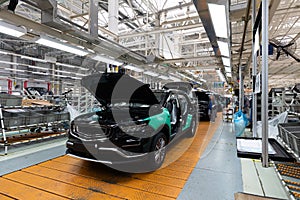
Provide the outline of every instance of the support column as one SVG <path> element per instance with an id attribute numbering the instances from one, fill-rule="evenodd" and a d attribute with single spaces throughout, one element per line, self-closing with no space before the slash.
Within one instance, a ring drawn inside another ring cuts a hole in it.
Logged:
<path id="1" fill-rule="evenodd" d="M 162 34 L 158 32 L 158 33 L 155 34 L 155 55 L 157 56 L 161 55 L 160 49 L 162 49 Z M 160 27 L 160 14 L 158 13 L 157 12 L 156 17 L 155 27 L 158 28 Z"/>
<path id="2" fill-rule="evenodd" d="M 264 167 L 268 167 L 269 163 L 268 158 L 269 160 L 268 151 L 268 42 L 268 11 L 269 1 L 267 0 L 263 0 L 262 3 L 262 166 Z"/>
<path id="3" fill-rule="evenodd" d="M 89 22 L 89 32 L 92 37 L 98 37 L 98 1 L 100 0 L 89 0 L 90 4 L 89 9 L 89 17 L 90 21 Z"/>
<path id="4" fill-rule="evenodd" d="M 115 34 L 118 34 L 118 16 L 119 4 L 119 0 L 108 0 L 108 29 Z"/>
<path id="5" fill-rule="evenodd" d="M 256 32 L 254 32 L 255 19 L 256 13 L 256 0 L 252 0 L 252 24 L 253 36 L 252 45 L 252 88 L 253 92 L 252 99 L 252 131 L 253 137 L 257 137 L 257 95 L 258 94 L 254 93 L 255 89 L 255 78 L 257 74 L 257 53 L 255 50 L 255 36 Z"/>
<path id="6" fill-rule="evenodd" d="M 50 81 L 51 81 L 53 85 L 52 89 L 53 87 L 53 92 L 56 96 L 58 94 L 57 91 L 56 84 L 55 69 L 56 65 L 52 63 L 50 67 L 51 71 L 50 72 L 51 76 Z"/>
<path id="7" fill-rule="evenodd" d="M 242 66 L 240 63 L 239 70 L 239 110 L 243 111 L 242 110 L 243 106 L 243 90 L 244 92 L 243 87 L 243 77 L 242 70 Z"/>

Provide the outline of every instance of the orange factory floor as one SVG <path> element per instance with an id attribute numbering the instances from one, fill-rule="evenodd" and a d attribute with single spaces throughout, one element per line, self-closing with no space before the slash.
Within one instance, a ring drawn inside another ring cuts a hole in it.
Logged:
<path id="1" fill-rule="evenodd" d="M 217 118 L 215 123 L 205 122 L 201 122 L 198 127 L 196 136 L 192 139 L 184 138 L 169 151 L 165 160 L 166 166 L 154 172 L 149 173 L 137 174 L 120 172 L 112 169 L 102 164 L 85 161 L 67 156 L 62 156 L 4 175 L 0 177 L 0 199 L 74 199 L 78 200 L 93 199 L 144 199 L 158 199 L 160 200 L 177 198 L 206 147 L 216 131 L 222 122 L 222 116 Z M 190 146 L 183 155 L 179 157 L 176 161 L 172 160 L 186 146 Z"/>

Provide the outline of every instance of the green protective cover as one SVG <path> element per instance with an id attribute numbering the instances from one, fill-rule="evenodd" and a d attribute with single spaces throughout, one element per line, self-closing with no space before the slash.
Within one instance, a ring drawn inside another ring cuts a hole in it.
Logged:
<path id="1" fill-rule="evenodd" d="M 155 115 L 152 116 L 145 119 L 144 119 L 145 121 L 149 120 L 149 121 L 148 125 L 154 129 L 154 130 L 158 130 L 160 128 L 165 124 L 167 124 L 169 128 L 169 130 L 171 130 L 170 115 L 169 111 L 165 108 L 164 108 L 162 113 Z"/>
<path id="2" fill-rule="evenodd" d="M 186 123 L 182 130 L 185 130 L 191 126 L 192 119 L 192 115 L 190 114 L 188 114 L 187 118 Z"/>

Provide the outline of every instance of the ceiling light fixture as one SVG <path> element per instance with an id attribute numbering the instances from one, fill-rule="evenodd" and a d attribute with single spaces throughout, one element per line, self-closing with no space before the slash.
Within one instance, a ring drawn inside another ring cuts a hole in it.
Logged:
<path id="1" fill-rule="evenodd" d="M 231 65 L 230 59 L 228 58 L 222 57 L 223 66 L 224 65 L 230 67 Z"/>
<path id="2" fill-rule="evenodd" d="M 218 37 L 224 38 L 228 39 L 228 25 L 227 20 L 226 9 L 225 5 L 221 5 L 217 4 L 208 3 L 208 6 L 211 17 L 216 35 Z"/>
<path id="3" fill-rule="evenodd" d="M 178 78 L 173 76 L 169 76 L 169 79 L 174 81 L 177 82 L 177 81 L 181 81 L 182 80 Z"/>
<path id="4" fill-rule="evenodd" d="M 12 68 L 4 68 L 4 70 L 11 71 L 21 72 L 25 72 L 25 70 L 16 69 Z"/>
<path id="5" fill-rule="evenodd" d="M 0 32 L 4 34 L 10 35 L 16 37 L 20 37 L 26 34 L 27 32 L 25 28 L 24 27 L 16 26 L 12 24 L 10 24 L 1 20 L 0 23 Z"/>
<path id="6" fill-rule="evenodd" d="M 71 79 L 80 80 L 83 78 L 75 77 L 71 77 Z"/>
<path id="7" fill-rule="evenodd" d="M 42 35 L 36 42 L 36 43 L 53 48 L 64 51 L 75 54 L 81 56 L 86 56 L 90 52 L 84 49 L 79 48 L 66 43 L 64 43 L 58 40 L 45 36 Z"/>
<path id="8" fill-rule="evenodd" d="M 161 75 L 157 77 L 163 80 L 169 80 L 169 77 L 167 76 Z"/>
<path id="9" fill-rule="evenodd" d="M 201 78 L 198 79 L 202 82 L 206 82 L 205 83 L 207 82 L 205 79 Z"/>
<path id="10" fill-rule="evenodd" d="M 8 55 L 8 52 L 2 51 L 0 49 L 0 54 Z"/>
<path id="11" fill-rule="evenodd" d="M 97 54 L 91 57 L 91 58 L 97 61 L 100 61 L 105 63 L 114 65 L 119 66 L 123 64 L 123 63 L 116 61 L 115 59 L 100 55 Z"/>
<path id="12" fill-rule="evenodd" d="M 54 70 L 57 72 L 62 73 L 71 74 L 72 72 L 60 70 Z"/>
<path id="13" fill-rule="evenodd" d="M 220 69 L 216 69 L 216 71 L 219 77 L 222 82 L 226 82 L 226 80 L 223 73 L 222 73 Z"/>
<path id="14" fill-rule="evenodd" d="M 227 78 L 228 77 L 232 77 L 232 74 L 230 73 L 226 73 Z"/>
<path id="15" fill-rule="evenodd" d="M 37 72 L 30 72 L 33 74 L 43 75 L 47 75 L 48 77 L 49 73 Z"/>
<path id="16" fill-rule="evenodd" d="M 18 64 L 21 66 L 29 66 L 27 67 L 35 69 L 39 69 L 43 70 L 48 71 L 49 69 L 43 67 L 30 65 L 24 64 Z"/>
<path id="17" fill-rule="evenodd" d="M 0 63 L 11 65 L 18 65 L 18 63 L 6 61 L 0 60 Z"/>
<path id="18" fill-rule="evenodd" d="M 231 73 L 231 67 L 229 67 L 225 66 L 225 72 L 227 73 Z"/>
<path id="19" fill-rule="evenodd" d="M 221 55 L 227 57 L 229 57 L 230 56 L 228 44 L 227 42 L 219 41 L 217 41 L 220 51 Z"/>
<path id="20" fill-rule="evenodd" d="M 150 71 L 145 71 L 144 74 L 155 77 L 156 77 L 160 74 Z"/>
<path id="21" fill-rule="evenodd" d="M 34 61 L 46 63 L 47 61 L 43 59 L 36 58 L 22 55 L 21 56 L 20 55 L 21 59 L 25 59 Z"/>
<path id="22" fill-rule="evenodd" d="M 127 65 L 123 68 L 127 69 L 138 72 L 143 72 L 144 70 L 134 66 L 130 65 Z"/>
<path id="23" fill-rule="evenodd" d="M 61 66 L 68 67 L 74 69 L 74 68 L 78 68 L 82 70 L 85 70 L 86 71 L 90 69 L 86 68 L 74 65 L 67 64 L 63 63 L 58 63 L 57 61 L 56 65 Z"/>

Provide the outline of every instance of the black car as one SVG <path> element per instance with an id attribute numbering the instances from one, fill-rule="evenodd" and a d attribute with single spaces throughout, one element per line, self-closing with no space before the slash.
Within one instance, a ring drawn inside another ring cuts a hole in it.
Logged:
<path id="1" fill-rule="evenodd" d="M 213 94 L 207 91 L 195 91 L 195 94 L 198 99 L 198 107 L 199 119 L 205 121 L 214 121 L 214 118 L 216 118 L 217 107 L 216 107 Z"/>
<path id="2" fill-rule="evenodd" d="M 67 154 L 87 160 L 103 163 L 111 166 L 119 170 L 133 172 L 142 172 L 155 170 L 161 166 L 164 160 L 166 152 L 166 146 L 176 137 L 183 134 L 190 136 L 194 136 L 197 125 L 197 110 L 186 91 L 177 89 L 173 87 L 166 87 L 162 90 L 156 91 L 152 91 L 149 86 L 125 74 L 113 73 L 104 73 L 87 76 L 82 79 L 82 85 L 90 91 L 101 104 L 97 111 L 83 114 L 75 118 L 71 123 L 71 127 L 68 135 L 67 148 Z"/>

